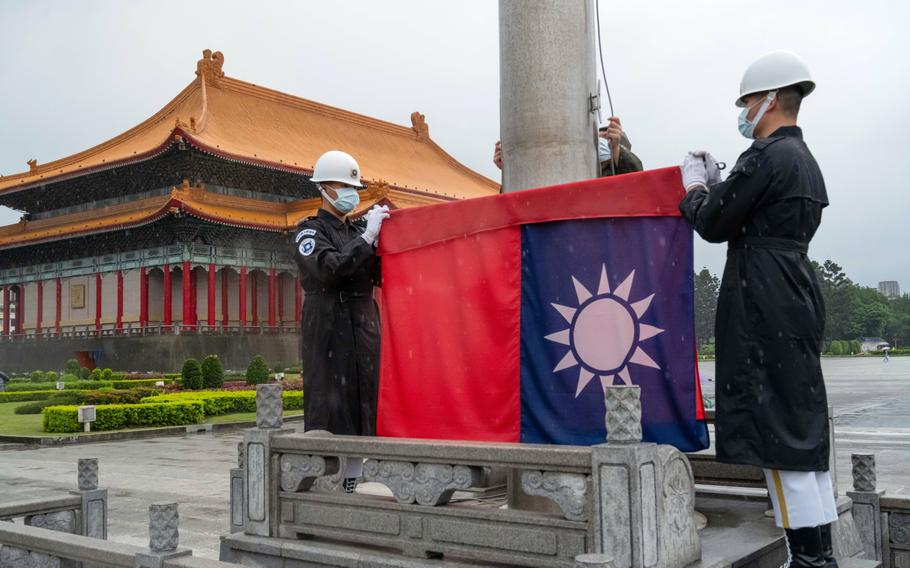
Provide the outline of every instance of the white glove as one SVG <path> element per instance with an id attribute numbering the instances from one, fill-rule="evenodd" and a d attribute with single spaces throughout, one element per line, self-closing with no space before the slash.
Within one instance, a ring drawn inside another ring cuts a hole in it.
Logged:
<path id="1" fill-rule="evenodd" d="M 367 226 L 364 232 L 361 236 L 369 245 L 374 245 L 378 238 L 383 221 L 390 217 L 389 206 L 384 206 L 374 205 L 365 215 Z"/>
<path id="2" fill-rule="evenodd" d="M 696 156 L 693 152 L 689 152 L 685 158 L 681 167 L 681 171 L 685 188 L 687 192 L 699 186 L 707 188 L 707 174 L 705 161 L 702 157 Z"/>
<path id="3" fill-rule="evenodd" d="M 706 166 L 706 186 L 712 186 L 717 183 L 721 183 L 721 176 L 718 161 L 707 151 L 700 150 L 691 152 L 694 156 L 703 158 Z"/>

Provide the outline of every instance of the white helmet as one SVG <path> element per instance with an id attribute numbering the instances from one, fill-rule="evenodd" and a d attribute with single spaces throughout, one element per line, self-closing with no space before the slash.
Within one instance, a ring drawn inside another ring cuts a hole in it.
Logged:
<path id="1" fill-rule="evenodd" d="M 334 181 L 343 183 L 349 186 L 360 188 L 364 187 L 360 180 L 361 171 L 357 162 L 351 155 L 341 151 L 333 150 L 325 153 L 318 159 L 315 165 L 311 181 L 318 182 Z"/>
<path id="2" fill-rule="evenodd" d="M 802 92 L 803 97 L 808 96 L 815 89 L 815 83 L 811 77 L 807 66 L 797 55 L 786 51 L 777 51 L 765 55 L 753 62 L 747 69 L 742 78 L 740 88 L 740 95 L 736 102 L 736 106 L 745 107 L 744 97 L 751 94 L 769 91 L 793 85 L 798 86 Z"/>

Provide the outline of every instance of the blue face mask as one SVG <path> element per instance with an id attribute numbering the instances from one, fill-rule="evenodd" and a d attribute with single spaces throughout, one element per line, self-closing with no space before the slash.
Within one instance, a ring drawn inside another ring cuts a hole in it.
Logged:
<path id="1" fill-rule="evenodd" d="M 609 142 L 606 138 L 600 137 L 598 139 L 598 144 L 599 160 L 601 163 L 606 162 L 611 160 L 612 156 L 612 151 L 610 147 Z"/>
<path id="2" fill-rule="evenodd" d="M 356 189 L 351 187 L 343 187 L 335 190 L 338 197 L 334 201 L 330 199 L 327 193 L 323 189 L 323 195 L 332 205 L 335 209 L 344 214 L 351 212 L 353 210 L 359 205 L 360 201 L 359 195 Z"/>
<path id="3" fill-rule="evenodd" d="M 770 104 L 774 99 L 777 91 L 773 91 L 765 97 L 761 106 L 751 122 L 747 118 L 749 110 L 753 107 L 747 107 L 743 109 L 738 118 L 738 129 L 743 136 L 749 139 L 754 139 L 754 131 Z"/>

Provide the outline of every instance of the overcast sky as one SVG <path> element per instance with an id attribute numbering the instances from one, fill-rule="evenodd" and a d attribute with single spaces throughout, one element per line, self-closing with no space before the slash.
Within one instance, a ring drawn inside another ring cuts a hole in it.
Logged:
<path id="1" fill-rule="evenodd" d="M 31 157 L 43 163 L 80 151 L 120 133 L 155 113 L 194 78 L 195 65 L 205 47 L 225 54 L 224 72 L 233 77 L 408 126 L 411 111 L 425 112 L 433 139 L 468 167 L 499 180 L 490 155 L 499 130 L 498 9 L 496 0 L 333 1 L 255 2 L 0 0 L 0 174 L 22 173 Z M 678 164 L 688 149 L 705 148 L 731 165 L 748 144 L 735 128 L 739 109 L 733 106 L 742 72 L 751 60 L 773 49 L 790 49 L 805 58 L 819 87 L 804 103 L 800 119 L 806 140 L 824 171 L 831 203 L 809 253 L 814 260 L 835 259 L 860 284 L 875 286 L 879 280 L 899 280 L 904 291 L 910 290 L 910 184 L 902 169 L 910 152 L 910 74 L 908 70 L 910 3 L 899 0 L 813 1 L 805 0 L 600 2 L 607 72 L 616 110 L 647 169 Z M 724 245 L 697 244 L 696 267 L 707 266 L 719 274 L 725 255 Z M 20 214 L 0 208 L 0 225 L 16 222 Z"/>

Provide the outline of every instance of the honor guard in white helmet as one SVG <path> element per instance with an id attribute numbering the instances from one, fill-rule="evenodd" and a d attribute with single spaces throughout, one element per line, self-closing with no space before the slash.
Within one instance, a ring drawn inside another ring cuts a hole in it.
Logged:
<path id="1" fill-rule="evenodd" d="M 356 160 L 345 152 L 334 150 L 325 153 L 316 162 L 311 180 L 322 195 L 322 205 L 315 216 L 307 218 L 299 225 L 292 244 L 305 296 L 302 317 L 302 365 L 305 425 L 306 430 L 325 430 L 335 434 L 375 436 L 379 367 L 380 329 L 378 309 L 373 296 L 374 286 L 380 285 L 380 261 L 374 252 L 383 222 L 390 214 L 387 206 L 374 206 L 360 219 L 352 220 L 350 215 L 359 209 L 362 172 Z M 362 461 L 349 457 L 345 477 L 345 489 L 352 493 L 362 472 Z"/>
<path id="2" fill-rule="evenodd" d="M 679 209 L 704 240 L 728 243 L 728 254 L 716 312 L 716 445 L 719 462 L 754 465 L 763 468 L 778 527 L 784 528 L 792 565 L 800 567 L 836 568 L 832 545 L 832 524 L 838 517 L 829 468 L 828 406 L 820 359 L 825 323 L 825 307 L 819 285 L 807 253 L 828 202 L 823 176 L 796 123 L 802 102 L 816 87 L 806 64 L 793 53 L 778 51 L 759 58 L 745 70 L 735 104 L 742 108 L 737 122 L 740 133 L 752 142 L 722 182 L 719 167 L 712 155 L 702 150 L 688 153 L 681 168 L 687 193 Z"/>

